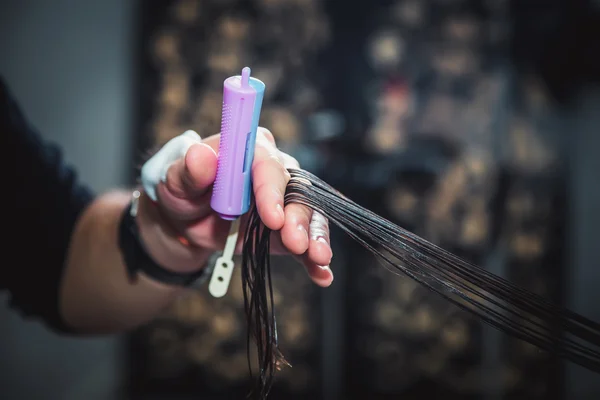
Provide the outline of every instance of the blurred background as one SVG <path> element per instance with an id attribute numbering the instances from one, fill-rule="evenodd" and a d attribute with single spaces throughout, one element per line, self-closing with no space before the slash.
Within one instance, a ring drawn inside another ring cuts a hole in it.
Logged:
<path id="1" fill-rule="evenodd" d="M 360 203 L 428 239 L 562 305 L 600 321 L 600 256 L 597 252 L 600 196 L 596 171 L 600 170 L 600 93 L 598 89 L 600 22 L 598 1 L 421 0 L 331 1 L 308 0 L 28 1 L 0 1 L 0 72 L 33 123 L 45 137 L 62 144 L 67 159 L 79 169 L 81 177 L 98 190 L 132 184 L 143 153 L 189 128 L 205 136 L 218 132 L 223 80 L 247 65 L 268 86 L 260 124 L 273 132 L 281 148 L 297 157 L 302 165 Z M 302 269 L 285 260 L 276 260 L 274 280 L 282 349 L 294 367 L 280 373 L 271 399 L 419 399 L 427 397 L 450 399 L 600 399 L 600 378 L 490 329 L 405 278 L 393 276 L 336 229 L 333 233 L 335 283 L 326 291 L 312 286 Z M 237 290 L 218 302 L 202 291 L 186 297 L 155 321 L 124 337 L 84 340 L 58 337 L 6 309 L 4 296 L 0 313 L 0 399 L 241 399 L 249 391 L 241 290 Z"/>

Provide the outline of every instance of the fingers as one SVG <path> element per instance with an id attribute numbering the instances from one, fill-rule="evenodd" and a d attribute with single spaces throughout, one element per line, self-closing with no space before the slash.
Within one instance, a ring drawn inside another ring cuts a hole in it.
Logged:
<path id="1" fill-rule="evenodd" d="M 285 224 L 281 232 L 282 242 L 289 251 L 293 254 L 299 255 L 304 253 L 308 250 L 309 244 L 309 227 L 312 216 L 312 210 L 305 206 L 297 204 L 290 204 L 285 207 Z M 283 152 L 282 157 L 285 168 L 299 168 L 299 164 L 296 159 Z"/>
<path id="2" fill-rule="evenodd" d="M 285 224 L 281 231 L 281 239 L 284 246 L 294 255 L 303 255 L 309 248 L 309 228 L 312 217 L 312 211 L 307 207 L 297 204 L 290 204 L 285 207 Z"/>
<path id="3" fill-rule="evenodd" d="M 281 231 L 282 244 L 294 255 L 301 255 L 307 253 L 309 260 L 320 265 L 329 265 L 333 256 L 330 244 L 328 221 L 320 213 L 314 212 L 309 208 L 305 206 L 297 204 L 288 204 L 285 209 L 285 224 Z"/>
<path id="4" fill-rule="evenodd" d="M 305 267 L 308 274 L 315 284 L 324 287 L 328 287 L 333 282 L 333 274 L 330 267 L 333 254 L 331 248 L 330 242 L 329 227 L 327 219 L 321 214 L 317 212 L 311 212 L 310 221 L 308 225 L 309 236 L 308 247 L 301 257 L 301 261 Z M 306 210 L 298 211 L 306 215 Z"/>
<path id="5" fill-rule="evenodd" d="M 262 127 L 258 127 L 257 136 L 257 142 L 260 143 L 264 140 L 265 140 L 275 147 L 276 144 L 275 139 L 272 133 L 267 129 Z"/>
<path id="6" fill-rule="evenodd" d="M 217 161 L 217 154 L 208 144 L 200 143 L 190 147 L 185 156 L 171 165 L 168 169 L 165 182 L 159 185 L 157 192 L 161 204 L 171 216 L 177 220 L 183 220 L 187 221 L 200 218 L 210 212 L 209 195 L 209 190 L 216 177 Z"/>
<path id="7" fill-rule="evenodd" d="M 210 189 L 216 177 L 217 165 L 217 154 L 220 142 L 220 135 L 213 135 L 190 147 L 183 158 L 176 161 L 168 168 L 164 181 L 159 184 L 156 190 L 160 206 L 170 218 L 175 228 L 196 244 L 214 246 L 224 238 L 222 224 L 218 224 L 220 228 L 212 231 L 201 223 L 210 224 L 212 220 L 200 222 L 201 218 L 212 217 L 212 210 L 210 206 Z M 282 153 L 276 148 L 274 136 L 266 129 L 259 127 L 253 167 L 253 180 L 256 204 L 262 219 L 266 226 L 277 232 L 283 225 L 284 220 L 283 203 L 283 196 L 289 177 L 283 165 Z M 286 162 L 292 162 L 293 158 L 286 156 Z M 208 239 L 209 235 L 217 235 Z"/>
<path id="8" fill-rule="evenodd" d="M 255 152 L 254 168 L 253 173 L 256 202 L 258 211 L 265 225 L 274 230 L 280 230 L 280 243 L 290 253 L 300 258 L 312 280 L 320 286 L 329 286 L 334 278 L 329 266 L 333 255 L 330 244 L 328 221 L 319 213 L 314 212 L 308 207 L 297 204 L 288 204 L 283 210 L 283 199 L 287 184 L 290 178 L 287 168 L 299 168 L 299 162 L 291 156 L 278 150 L 275 146 L 275 141 L 269 131 L 263 130 L 257 138 L 257 148 Z M 274 251 L 279 247 L 275 244 Z"/>
<path id="9" fill-rule="evenodd" d="M 173 164 L 168 170 L 167 175 L 166 186 L 170 193 L 179 198 L 187 198 L 191 199 L 196 198 L 205 193 L 213 182 L 216 175 L 217 157 L 215 151 L 205 144 L 198 144 L 190 147 L 185 156 Z"/>
<path id="10" fill-rule="evenodd" d="M 321 266 L 303 257 L 302 261 L 310 278 L 313 282 L 319 286 L 324 287 L 328 287 L 332 284 L 333 280 L 333 274 L 329 266 Z"/>
<path id="11" fill-rule="evenodd" d="M 330 237 L 328 221 L 323 215 L 317 212 L 313 212 L 309 228 L 310 236 L 310 242 L 308 250 L 308 258 L 319 265 L 329 266 L 333 255 L 330 243 Z"/>
<path id="12" fill-rule="evenodd" d="M 280 235 L 283 246 L 291 253 L 296 256 L 304 266 L 309 276 L 314 283 L 323 287 L 328 287 L 333 282 L 333 274 L 329 266 L 331 262 L 333 254 L 331 248 L 328 221 L 319 213 L 313 212 L 307 207 L 296 204 L 288 204 L 285 209 L 285 224 Z"/>
<path id="13" fill-rule="evenodd" d="M 281 153 L 281 157 L 285 168 L 288 169 L 297 169 L 299 168 L 299 164 L 297 160 L 293 157 L 286 153 L 282 152 Z"/>
<path id="14" fill-rule="evenodd" d="M 333 274 L 329 267 L 332 257 L 327 219 L 318 212 L 314 212 L 308 207 L 298 204 L 288 204 L 284 209 L 284 196 L 290 177 L 287 168 L 300 168 L 297 160 L 277 149 L 273 135 L 267 129 L 259 128 L 254 155 L 252 174 L 254 197 L 257 210 L 264 225 L 273 231 L 272 242 L 272 253 L 291 253 L 301 261 L 311 279 L 319 286 L 328 287 L 333 280 Z M 221 219 L 212 212 L 210 205 L 210 189 L 216 177 L 217 165 L 217 157 L 220 135 L 213 135 L 190 147 L 184 157 L 171 165 L 167 172 L 165 182 L 160 184 L 157 189 L 160 204 L 172 218 L 179 232 L 191 242 L 203 248 L 221 249 L 226 239 L 230 223 Z M 238 249 L 241 250 L 244 228 L 242 227 Z"/>
<path id="15" fill-rule="evenodd" d="M 212 148 L 215 153 L 218 153 L 220 142 L 220 134 L 216 134 L 205 138 L 202 142 Z"/>
<path id="16" fill-rule="evenodd" d="M 259 128 L 256 145 L 252 173 L 254 191 L 257 209 L 264 224 L 272 230 L 279 230 L 283 227 L 285 220 L 285 216 L 283 207 L 285 190 L 290 177 L 283 163 L 283 159 L 280 156 L 280 152 L 269 138 L 270 133 L 263 128 Z"/>
<path id="17" fill-rule="evenodd" d="M 316 284 L 321 287 L 328 287 L 332 284 L 334 277 L 329 265 L 323 266 L 310 257 L 306 251 L 304 254 L 298 255 L 294 255 L 294 258 L 303 265 L 310 279 Z M 285 246 L 282 241 L 282 236 L 277 233 L 279 232 L 272 232 L 271 239 L 271 254 L 276 255 L 289 254 Z M 238 249 L 240 253 L 242 250 L 242 243 L 240 242 Z"/>

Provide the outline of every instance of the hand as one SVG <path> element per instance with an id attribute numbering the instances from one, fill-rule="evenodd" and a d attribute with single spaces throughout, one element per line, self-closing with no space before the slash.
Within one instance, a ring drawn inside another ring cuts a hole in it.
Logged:
<path id="1" fill-rule="evenodd" d="M 174 162 L 167 171 L 166 180 L 156 188 L 157 204 L 153 204 L 147 196 L 142 196 L 138 216 L 141 234 L 151 255 L 164 266 L 180 272 L 189 272 L 202 265 L 212 252 L 223 249 L 231 222 L 222 220 L 210 207 L 211 189 L 216 176 L 219 135 L 213 135 L 190 147 L 184 157 Z M 329 267 L 332 256 L 328 224 L 325 218 L 307 207 L 292 203 L 284 207 L 284 194 L 290 177 L 287 168 L 299 168 L 298 161 L 277 149 L 273 135 L 266 129 L 259 127 L 252 171 L 255 201 L 258 212 L 264 224 L 273 231 L 271 252 L 275 254 L 291 254 L 301 261 L 311 279 L 319 286 L 326 287 L 332 283 L 333 276 Z M 245 221 L 243 217 L 237 252 L 241 251 Z"/>

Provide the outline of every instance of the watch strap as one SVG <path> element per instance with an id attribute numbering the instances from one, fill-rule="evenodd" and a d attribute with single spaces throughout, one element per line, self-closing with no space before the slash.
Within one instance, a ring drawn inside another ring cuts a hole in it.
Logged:
<path id="1" fill-rule="evenodd" d="M 137 210 L 137 199 L 134 199 L 124 211 L 120 221 L 118 238 L 119 244 L 125 263 L 129 277 L 133 281 L 137 280 L 137 275 L 141 272 L 152 279 L 169 285 L 182 286 L 189 286 L 195 283 L 198 284 L 202 281 L 206 280 L 210 275 L 212 268 L 203 268 L 198 271 L 190 273 L 180 273 L 168 270 L 154 261 L 147 251 L 143 244 L 135 218 L 135 214 L 132 210 Z"/>

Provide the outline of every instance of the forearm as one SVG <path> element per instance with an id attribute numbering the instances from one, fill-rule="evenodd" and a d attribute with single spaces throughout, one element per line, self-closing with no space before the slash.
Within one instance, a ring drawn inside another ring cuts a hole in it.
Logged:
<path id="1" fill-rule="evenodd" d="M 182 292 L 181 288 L 162 284 L 151 280 L 142 274 L 132 281 L 127 273 L 118 244 L 118 232 L 121 215 L 130 200 L 130 193 L 114 192 L 100 197 L 84 212 L 78 223 L 72 238 L 64 276 L 62 282 L 60 308 L 65 322 L 77 331 L 85 333 L 108 333 L 126 330 L 147 322 L 159 314 Z M 159 224 L 152 223 L 149 213 L 150 208 L 144 201 L 140 206 L 139 226 L 146 243 L 161 263 L 173 255 L 180 262 L 188 261 L 203 265 L 202 256 L 189 252 L 178 242 L 167 238 Z"/>

